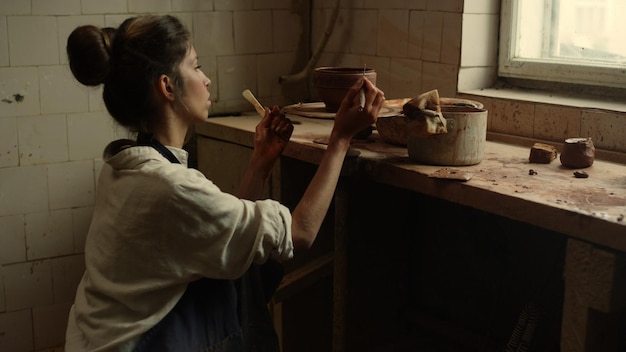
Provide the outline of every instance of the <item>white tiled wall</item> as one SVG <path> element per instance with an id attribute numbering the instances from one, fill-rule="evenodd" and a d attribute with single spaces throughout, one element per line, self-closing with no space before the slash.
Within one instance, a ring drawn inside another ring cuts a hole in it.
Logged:
<path id="1" fill-rule="evenodd" d="M 321 58 L 319 65 L 370 67 L 377 71 L 377 86 L 383 90 L 387 99 L 413 97 L 427 90 L 437 88 L 442 96 L 455 96 L 460 57 L 463 16 L 463 0 L 444 0 L 386 1 L 364 0 L 342 5 L 334 31 Z M 314 45 L 319 41 L 332 12 L 333 1 L 315 1 L 312 38 Z"/>
<path id="2" fill-rule="evenodd" d="M 1 0 L 0 4 L 0 351 L 34 351 L 62 345 L 66 316 L 83 269 L 83 248 L 95 197 L 95 186 L 102 163 L 101 152 L 107 141 L 127 135 L 111 121 L 101 100 L 101 88 L 85 88 L 74 81 L 67 68 L 65 41 L 72 28 L 84 24 L 115 27 L 134 12 L 173 13 L 189 27 L 204 70 L 212 81 L 211 91 L 215 113 L 252 109 L 240 96 L 244 88 L 252 89 L 263 103 L 280 105 L 312 98 L 307 86 L 282 87 L 277 77 L 299 70 L 302 66 L 301 41 L 309 36 L 312 48 L 317 45 L 330 17 L 335 0 L 313 0 L 310 34 L 308 24 L 309 10 L 305 3 L 287 0 Z M 464 90 L 489 86 L 495 79 L 499 0 L 354 0 L 342 2 L 337 23 L 318 65 L 370 67 L 378 71 L 377 83 L 388 99 L 411 97 L 430 89 L 438 88 L 441 96 L 456 96 L 458 88 Z M 475 97 L 489 108 L 489 127 L 490 131 L 557 141 L 576 133 L 592 135 L 597 146 L 625 152 L 626 119 L 621 113 L 581 109 L 569 106 L 531 102 L 525 99 L 503 99 L 496 97 Z"/>
<path id="3" fill-rule="evenodd" d="M 22 66 L 53 65 L 59 63 L 59 52 L 57 34 L 57 22 L 55 17 L 51 16 L 9 16 L 7 22 L 8 30 L 9 58 L 12 66 Z"/>

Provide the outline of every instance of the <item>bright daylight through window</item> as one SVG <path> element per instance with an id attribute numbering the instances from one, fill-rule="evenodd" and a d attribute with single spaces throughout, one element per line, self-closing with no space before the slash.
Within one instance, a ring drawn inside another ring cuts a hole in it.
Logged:
<path id="1" fill-rule="evenodd" d="M 502 6 L 499 69 L 499 76 L 537 80 L 626 88 L 626 15 L 626 0 L 502 0 Z"/>

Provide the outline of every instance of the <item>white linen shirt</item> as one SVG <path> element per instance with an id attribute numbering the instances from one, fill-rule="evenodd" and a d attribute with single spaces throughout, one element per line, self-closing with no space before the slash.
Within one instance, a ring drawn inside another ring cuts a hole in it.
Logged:
<path id="1" fill-rule="evenodd" d="M 291 237 L 291 215 L 289 209 L 273 200 L 247 201 L 223 192 L 197 170 L 187 168 L 187 151 L 168 147 L 182 164 L 171 163 L 150 146 L 132 146 L 106 158 L 99 177 L 95 207 L 85 246 L 86 270 L 78 287 L 74 303 L 70 311 L 66 337 L 65 351 L 131 351 L 137 344 L 142 334 L 159 322 L 174 306 L 183 294 L 188 283 L 203 277 L 218 279 L 235 279 L 243 275 L 253 262 L 263 264 L 270 256 L 280 262 L 293 257 L 293 245 Z"/>

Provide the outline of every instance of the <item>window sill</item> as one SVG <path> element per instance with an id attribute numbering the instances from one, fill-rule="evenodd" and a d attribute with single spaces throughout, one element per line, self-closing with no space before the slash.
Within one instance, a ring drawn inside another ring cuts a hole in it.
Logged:
<path id="1" fill-rule="evenodd" d="M 488 88 L 465 90 L 458 93 L 500 99 L 516 100 L 529 102 L 550 104 L 576 108 L 595 109 L 626 113 L 626 100 L 609 97 L 592 97 L 574 94 L 575 93 L 566 93 L 506 87 L 508 88 Z"/>
<path id="2" fill-rule="evenodd" d="M 626 165 L 626 143 L 623 137 L 626 130 L 626 102 L 615 97 L 576 93 L 568 91 L 553 91 L 515 87 L 503 87 L 496 86 L 488 88 L 465 89 L 458 92 L 460 97 L 482 101 L 489 105 L 489 110 L 493 109 L 488 124 L 488 139 L 529 147 L 535 142 L 543 142 L 560 145 L 565 138 L 584 135 L 593 138 L 596 149 L 596 158 Z"/>

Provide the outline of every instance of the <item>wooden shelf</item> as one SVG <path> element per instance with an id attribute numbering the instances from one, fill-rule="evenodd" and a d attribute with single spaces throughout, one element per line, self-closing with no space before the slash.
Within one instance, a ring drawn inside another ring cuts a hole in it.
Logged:
<path id="1" fill-rule="evenodd" d="M 301 290 L 305 289 L 325 277 L 332 275 L 333 269 L 333 254 L 329 253 L 320 257 L 285 275 L 273 297 L 273 302 L 280 302 Z"/>

